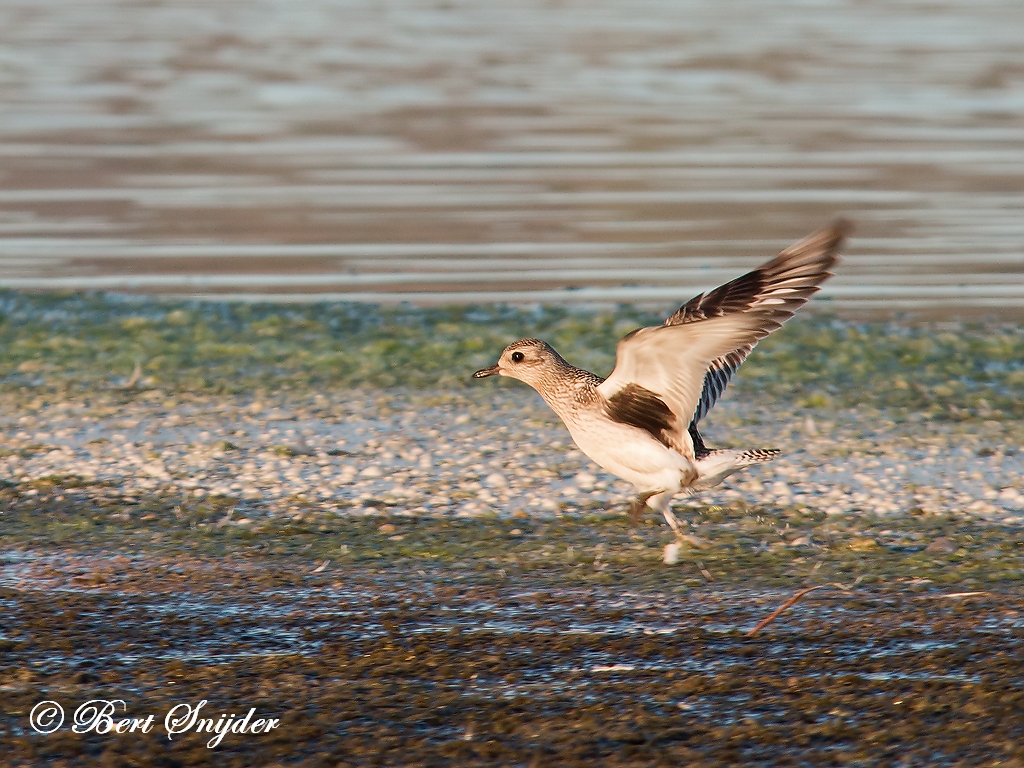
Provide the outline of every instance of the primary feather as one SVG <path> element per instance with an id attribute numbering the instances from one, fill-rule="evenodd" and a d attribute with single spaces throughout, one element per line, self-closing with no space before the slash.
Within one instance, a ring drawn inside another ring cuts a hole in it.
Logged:
<path id="1" fill-rule="evenodd" d="M 626 336 L 618 345 L 615 370 L 597 389 L 609 401 L 632 384 L 660 397 L 675 416 L 670 428 L 663 430 L 665 440 L 689 458 L 694 458 L 696 426 L 723 393 L 733 374 L 759 340 L 778 328 L 797 311 L 831 274 L 830 270 L 838 260 L 838 249 L 849 227 L 844 221 L 838 221 L 783 250 L 779 256 L 760 267 L 709 292 L 698 295 L 680 307 L 660 326 L 640 329 Z"/>

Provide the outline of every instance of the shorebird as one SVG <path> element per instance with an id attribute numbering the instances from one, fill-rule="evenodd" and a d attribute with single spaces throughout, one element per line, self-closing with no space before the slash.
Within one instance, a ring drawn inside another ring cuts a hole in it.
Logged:
<path id="1" fill-rule="evenodd" d="M 633 484 L 639 494 L 630 506 L 632 520 L 638 522 L 648 507 L 661 513 L 678 538 L 681 534 L 679 523 L 669 507 L 672 497 L 681 492 L 691 494 L 713 487 L 739 469 L 774 459 L 778 450 L 709 450 L 704 443 L 697 426 L 722 395 L 730 379 L 757 342 L 781 326 L 813 295 L 830 275 L 849 225 L 839 220 L 784 249 L 779 256 L 750 272 L 685 303 L 660 326 L 640 328 L 626 335 L 617 345 L 615 368 L 606 379 L 567 363 L 547 342 L 530 338 L 517 340 L 505 348 L 495 365 L 475 372 L 472 377 L 509 376 L 532 386 L 564 423 L 578 448 L 603 469 Z"/>

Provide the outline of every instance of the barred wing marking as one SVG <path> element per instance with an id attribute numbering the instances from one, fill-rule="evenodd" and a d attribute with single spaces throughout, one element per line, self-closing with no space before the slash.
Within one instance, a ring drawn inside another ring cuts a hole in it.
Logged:
<path id="1" fill-rule="evenodd" d="M 695 444 L 687 429 L 707 413 L 721 395 L 733 373 L 758 341 L 779 327 L 796 312 L 830 275 L 838 257 L 836 252 L 849 226 L 840 221 L 790 246 L 768 263 L 710 292 L 690 299 L 661 326 L 639 329 L 619 341 L 615 370 L 597 389 L 607 402 L 629 387 L 641 387 L 670 408 L 674 418 L 660 432 L 665 443 L 692 457 Z"/>
<path id="2" fill-rule="evenodd" d="M 841 219 L 792 245 L 780 253 L 779 257 L 757 269 L 706 294 L 701 294 L 690 300 L 665 321 L 666 325 L 699 321 L 741 304 L 744 298 L 750 300 L 755 292 L 764 290 L 773 274 L 778 275 L 780 263 L 802 253 L 807 259 L 818 255 L 831 259 L 822 267 L 826 272 L 820 280 L 811 286 L 805 285 L 806 295 L 800 301 L 795 291 L 786 296 L 795 303 L 790 314 L 794 313 L 820 286 L 831 274 L 828 270 L 838 261 L 838 250 L 850 229 L 850 224 Z M 724 392 L 733 375 L 755 346 L 757 342 L 748 346 L 734 350 L 712 362 L 706 374 L 700 400 L 692 420 L 694 426 L 704 418 Z M 798 283 L 788 284 L 778 283 L 776 288 L 798 288 Z M 799 271 L 795 271 L 790 278 L 799 278 Z"/>

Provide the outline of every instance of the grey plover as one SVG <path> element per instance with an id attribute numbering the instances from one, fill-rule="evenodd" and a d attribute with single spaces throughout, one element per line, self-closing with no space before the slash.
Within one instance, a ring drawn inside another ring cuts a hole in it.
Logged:
<path id="1" fill-rule="evenodd" d="M 723 393 L 732 375 L 758 342 L 789 319 L 827 279 L 838 260 L 838 250 L 849 227 L 841 219 L 799 241 L 762 266 L 707 293 L 703 293 L 686 302 L 661 325 L 637 329 L 618 342 L 615 368 L 606 379 L 568 363 L 546 342 L 530 338 L 517 340 L 504 349 L 496 365 L 474 372 L 474 379 L 497 375 L 512 377 L 531 385 L 562 420 L 580 450 L 605 470 L 633 484 L 639 493 L 630 507 L 635 522 L 648 506 L 662 513 L 675 534 L 680 535 L 679 522 L 670 510 L 671 498 L 679 492 L 694 493 L 714 486 L 739 469 L 773 459 L 778 450 L 709 450 L 696 427 Z"/>

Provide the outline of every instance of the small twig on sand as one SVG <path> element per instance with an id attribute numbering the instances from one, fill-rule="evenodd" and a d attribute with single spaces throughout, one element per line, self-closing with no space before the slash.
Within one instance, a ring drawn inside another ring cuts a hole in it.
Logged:
<path id="1" fill-rule="evenodd" d="M 831 585 L 819 585 L 803 589 L 797 592 L 777 609 L 746 634 L 747 637 L 751 637 L 773 621 L 786 610 L 794 605 L 807 594 L 816 590 Z"/>
<path id="2" fill-rule="evenodd" d="M 983 591 L 973 591 L 971 592 L 965 592 L 929 595 L 919 596 L 914 598 L 915 600 L 936 599 L 959 598 L 986 595 L 990 593 Z"/>

